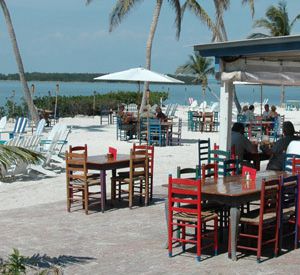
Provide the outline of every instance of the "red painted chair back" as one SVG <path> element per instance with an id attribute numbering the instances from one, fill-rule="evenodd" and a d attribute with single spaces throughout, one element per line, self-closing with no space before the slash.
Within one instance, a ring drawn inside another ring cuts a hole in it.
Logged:
<path id="1" fill-rule="evenodd" d="M 300 174 L 300 158 L 296 158 L 295 155 L 292 160 L 292 173 L 295 174 Z"/>
<path id="2" fill-rule="evenodd" d="M 246 166 L 242 166 L 242 176 L 245 176 L 247 172 L 250 174 L 250 178 L 251 180 L 255 180 L 256 178 L 256 176 L 257 170 L 253 168 Z"/>
<path id="3" fill-rule="evenodd" d="M 109 147 L 109 153 L 113 155 L 113 159 L 116 160 L 117 158 L 117 149 L 113 147 Z"/>
<path id="4" fill-rule="evenodd" d="M 201 168 L 201 177 L 204 183 L 206 178 L 209 178 L 214 177 L 212 178 L 217 179 L 218 177 L 218 163 L 216 162 L 208 164 L 203 164 Z"/>

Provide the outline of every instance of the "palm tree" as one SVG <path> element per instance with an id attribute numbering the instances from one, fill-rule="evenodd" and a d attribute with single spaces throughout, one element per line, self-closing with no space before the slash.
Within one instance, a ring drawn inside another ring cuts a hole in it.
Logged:
<path id="1" fill-rule="evenodd" d="M 220 42 L 227 41 L 228 39 L 227 33 L 223 18 L 224 12 L 230 8 L 230 0 L 214 0 L 215 12 L 216 10 L 215 18 L 215 22 L 211 25 L 206 24 L 212 32 L 212 42 Z M 204 14 L 204 8 L 195 0 L 186 0 L 183 6 L 183 12 L 188 7 L 195 15 L 201 19 L 201 14 Z M 254 15 L 255 10 L 254 7 L 254 0 L 242 0 L 242 5 L 248 4 L 251 10 L 252 18 Z M 241 111 L 241 107 L 235 91 L 234 89 L 234 101 L 239 113 Z M 206 21 L 202 19 L 202 23 Z M 211 19 L 207 21 L 211 22 Z"/>
<path id="2" fill-rule="evenodd" d="M 24 93 L 24 97 L 27 104 L 31 117 L 37 125 L 39 118 L 36 107 L 35 106 L 25 77 L 25 73 L 23 64 L 16 37 L 9 11 L 6 4 L 5 0 L 0 0 L 0 3 L 4 16 L 8 30 L 9 36 L 10 36 L 13 49 L 15 57 L 19 72 L 20 80 L 22 84 Z"/>
<path id="3" fill-rule="evenodd" d="M 113 31 L 122 21 L 136 5 L 143 1 L 140 0 L 117 0 L 115 5 L 111 13 L 110 18 L 110 23 L 109 32 Z M 154 10 L 151 23 L 150 30 L 146 46 L 146 69 L 151 69 L 151 60 L 152 48 L 154 37 L 158 22 L 163 1 L 164 0 L 155 0 L 156 4 Z M 176 16 L 175 20 L 176 30 L 176 35 L 177 39 L 179 38 L 181 29 L 181 13 L 180 0 L 168 0 L 170 6 L 174 9 Z M 146 83 L 144 89 L 143 96 L 141 104 L 141 111 L 146 103 L 147 95 L 146 91 L 147 91 L 149 87 L 149 83 Z M 93 0 L 86 0 L 86 3 L 89 4 Z"/>
<path id="4" fill-rule="evenodd" d="M 293 21 L 290 21 L 287 9 L 287 5 L 285 1 L 279 1 L 278 6 L 271 5 L 267 10 L 265 14 L 266 18 L 262 18 L 254 22 L 254 27 L 264 28 L 269 34 L 261 33 L 255 33 L 251 34 L 248 38 L 258 38 L 274 36 L 283 36 L 290 35 L 293 27 L 296 21 L 300 19 L 300 14 L 294 17 Z"/>
<path id="5" fill-rule="evenodd" d="M 300 14 L 294 17 L 293 21 L 290 21 L 287 9 L 287 5 L 285 1 L 279 1 L 278 5 L 277 7 L 273 5 L 268 8 L 265 14 L 266 18 L 262 18 L 254 22 L 254 27 L 258 27 L 266 29 L 268 32 L 268 34 L 260 33 L 254 33 L 247 37 L 249 38 L 259 38 L 277 36 L 286 36 L 291 34 L 291 31 L 296 21 L 300 19 Z M 281 88 L 281 105 L 283 105 L 285 98 L 285 91 L 283 85 Z"/>
<path id="6" fill-rule="evenodd" d="M 183 65 L 178 67 L 176 71 L 176 74 L 183 74 L 194 77 L 193 78 L 193 82 L 196 83 L 201 83 L 203 101 L 205 97 L 205 93 L 207 88 L 212 92 L 214 96 L 216 96 L 208 85 L 208 76 L 210 75 L 214 75 L 213 59 L 203 57 L 198 54 L 194 54 L 189 56 L 189 61 L 187 62 Z"/>
<path id="7" fill-rule="evenodd" d="M 5 172 L 10 166 L 15 165 L 22 163 L 31 164 L 37 164 L 45 158 L 40 154 L 29 150 L 24 148 L 13 146 L 4 145 L 0 145 L 0 178 L 4 177 Z"/>

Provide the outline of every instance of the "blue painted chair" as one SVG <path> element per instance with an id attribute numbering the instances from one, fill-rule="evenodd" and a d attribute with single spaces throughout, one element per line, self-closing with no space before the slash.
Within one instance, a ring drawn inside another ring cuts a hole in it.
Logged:
<path id="1" fill-rule="evenodd" d="M 127 136 L 127 129 L 125 128 L 123 122 L 122 124 L 122 119 L 119 117 L 117 117 L 116 133 L 117 141 L 118 139 L 122 140 L 126 140 L 128 139 Z"/>
<path id="2" fill-rule="evenodd" d="M 166 144 L 166 138 L 162 131 L 161 127 L 161 123 L 159 119 L 151 118 L 149 118 L 148 123 L 148 144 L 151 145 L 156 145 L 162 146 Z"/>

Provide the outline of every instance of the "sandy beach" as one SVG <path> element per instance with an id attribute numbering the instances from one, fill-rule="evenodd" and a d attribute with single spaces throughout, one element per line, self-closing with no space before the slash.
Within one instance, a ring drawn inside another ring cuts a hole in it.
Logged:
<path id="1" fill-rule="evenodd" d="M 58 173 L 56 177 L 48 178 L 39 174 L 31 173 L 29 177 L 20 178 L 13 182 L 9 183 L 0 183 L 0 210 L 4 210 L 18 208 L 64 200 L 66 198 L 65 177 L 65 173 Z M 212 143 L 219 143 L 219 133 L 199 132 L 187 131 L 187 115 L 188 107 L 184 106 L 180 106 L 175 116 L 183 118 L 182 146 L 177 146 L 155 147 L 154 187 L 167 183 L 167 178 L 170 173 L 175 175 L 177 166 L 184 167 L 191 167 L 196 166 L 198 161 L 197 150 L 197 140 L 210 138 Z M 92 117 L 85 117 L 79 116 L 72 118 L 61 118 L 60 122 L 73 127 L 68 139 L 68 145 L 88 145 L 88 155 L 107 154 L 109 146 L 115 146 L 120 154 L 128 154 L 133 143 L 139 140 L 121 141 L 116 139 L 116 124 L 108 125 L 106 124 L 100 125 L 100 120 L 98 116 Z M 282 108 L 278 108 L 278 113 L 285 115 L 285 120 L 289 120 L 293 122 L 297 131 L 300 131 L 300 116 L 298 111 L 286 111 Z M 109 173 L 106 178 L 109 179 L 110 175 Z M 263 162 L 262 167 L 267 164 Z"/>

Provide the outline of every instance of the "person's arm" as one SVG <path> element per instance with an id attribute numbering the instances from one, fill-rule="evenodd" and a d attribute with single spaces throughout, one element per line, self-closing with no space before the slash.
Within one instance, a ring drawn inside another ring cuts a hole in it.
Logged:
<path id="1" fill-rule="evenodd" d="M 255 145 L 250 142 L 247 138 L 243 136 L 243 140 L 245 148 L 246 151 L 250 153 L 256 153 L 257 151 L 257 149 Z"/>

